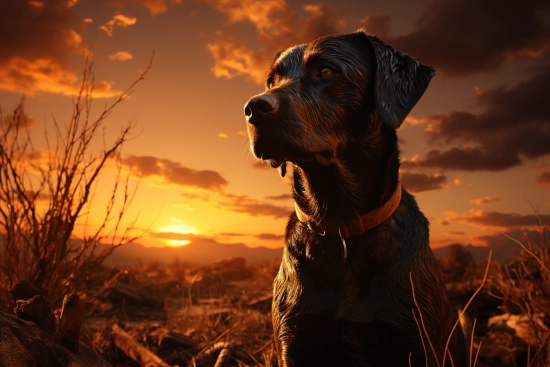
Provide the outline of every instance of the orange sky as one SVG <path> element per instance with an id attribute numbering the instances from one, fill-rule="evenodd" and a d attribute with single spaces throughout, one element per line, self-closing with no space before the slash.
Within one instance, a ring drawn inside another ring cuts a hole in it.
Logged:
<path id="1" fill-rule="evenodd" d="M 525 1 L 519 9 L 512 0 L 455 0 L 329 1 L 321 3 L 279 0 L 252 1 L 214 0 L 0 0 L 0 105 L 5 115 L 17 105 L 22 95 L 26 95 L 26 112 L 32 119 L 31 132 L 38 150 L 45 149 L 43 130 L 52 128 L 53 117 L 63 123 L 71 114 L 71 100 L 78 88 L 85 53 L 91 47 L 95 61 L 96 103 L 98 110 L 132 82 L 155 53 L 152 70 L 128 99 L 109 118 L 105 137 L 113 139 L 127 122 L 136 120 L 135 138 L 124 146 L 122 162 L 141 183 L 128 218 L 139 216 L 138 226 L 149 231 L 139 242 L 149 245 L 183 244 L 194 236 L 210 237 L 224 243 L 242 242 L 249 246 L 282 247 L 286 219 L 293 209 L 288 180 L 279 178 L 277 171 L 258 164 L 249 150 L 242 107 L 249 97 L 262 91 L 266 71 L 275 52 L 331 33 L 348 32 L 364 26 L 394 47 L 435 68 L 437 73 L 426 93 L 399 130 L 403 160 L 402 179 L 404 186 L 415 194 L 421 208 L 431 223 L 431 240 L 434 247 L 457 242 L 496 245 L 502 242 L 501 230 L 519 236 L 524 229 L 534 230 L 530 200 L 544 216 L 550 214 L 550 59 L 549 8 L 544 2 Z M 93 208 L 100 210 L 114 173 L 107 170 L 101 181 Z"/>

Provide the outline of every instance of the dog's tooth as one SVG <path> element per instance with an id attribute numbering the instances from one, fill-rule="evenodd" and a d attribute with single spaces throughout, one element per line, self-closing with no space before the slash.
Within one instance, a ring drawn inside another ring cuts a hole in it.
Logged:
<path id="1" fill-rule="evenodd" d="M 286 174 L 286 162 L 283 162 L 279 167 L 279 173 L 283 179 Z"/>

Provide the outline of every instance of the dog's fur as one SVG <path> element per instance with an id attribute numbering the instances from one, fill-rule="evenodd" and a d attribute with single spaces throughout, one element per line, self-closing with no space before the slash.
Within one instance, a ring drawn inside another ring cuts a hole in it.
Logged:
<path id="1" fill-rule="evenodd" d="M 457 318 L 448 301 L 437 263 L 429 246 L 428 221 L 419 210 L 413 196 L 404 190 L 400 204 L 391 217 L 376 227 L 347 239 L 347 260 L 342 257 L 342 238 L 333 234 L 322 235 L 310 225 L 327 221 L 343 226 L 385 203 L 394 193 L 399 182 L 399 155 L 396 131 L 426 89 L 435 71 L 360 30 L 354 33 L 320 38 L 308 44 L 293 47 L 277 54 L 271 67 L 265 92 L 250 99 L 244 107 L 252 152 L 259 158 L 269 161 L 285 175 L 287 162 L 293 167 L 293 194 L 296 204 L 309 218 L 309 223 L 300 222 L 295 212 L 291 215 L 286 230 L 286 242 L 281 266 L 274 283 L 273 317 L 274 333 L 280 366 L 427 366 L 436 366 L 436 357 L 441 363 L 447 339 Z M 450 341 L 449 351 L 456 367 L 466 365 L 465 343 L 459 325 Z M 414 302 L 410 278 L 411 273 L 413 280 L 418 309 Z M 422 330 L 421 315 L 427 334 Z"/>

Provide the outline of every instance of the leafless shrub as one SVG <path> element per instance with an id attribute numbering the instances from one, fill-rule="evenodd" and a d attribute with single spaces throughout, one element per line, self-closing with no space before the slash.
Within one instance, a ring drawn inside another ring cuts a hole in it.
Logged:
<path id="1" fill-rule="evenodd" d="M 134 124 L 129 122 L 112 142 L 107 142 L 104 129 L 105 121 L 117 105 L 128 98 L 134 86 L 145 77 L 151 65 L 110 105 L 106 105 L 97 118 L 92 118 L 92 103 L 94 90 L 93 63 L 86 60 L 79 94 L 73 99 L 73 109 L 70 121 L 66 124 L 60 124 L 54 119 L 55 132 L 53 138 L 45 133 L 47 149 L 39 151 L 35 149 L 24 111 L 24 98 L 11 115 L 4 117 L 0 115 L 0 287 L 5 289 L 0 295 L 4 307 L 8 304 L 5 291 L 24 279 L 35 285 L 54 306 L 59 306 L 64 294 L 74 292 L 92 270 L 97 268 L 115 248 L 136 238 L 134 227 L 135 221 L 125 226 L 122 221 L 133 199 L 137 186 L 130 185 L 129 175 L 123 175 L 120 160 L 120 148 L 130 137 Z M 116 166 L 117 173 L 107 202 L 103 203 L 105 210 L 99 226 L 90 231 L 89 216 L 99 176 L 110 163 Z M 74 241 L 72 237 L 77 221 L 86 228 L 81 241 Z M 103 138 L 103 150 L 98 154 L 93 154 L 93 143 Z"/>
<path id="2" fill-rule="evenodd" d="M 550 365 L 550 273 L 550 243 L 548 239 L 548 232 L 550 228 L 550 223 L 543 223 L 537 214 L 540 238 L 537 239 L 526 235 L 525 240 L 521 242 L 502 233 L 522 246 L 522 251 L 516 256 L 513 262 L 505 266 L 501 266 L 495 274 L 492 280 L 494 285 L 502 295 L 504 312 L 521 315 L 527 318 L 527 332 L 523 339 L 528 342 L 527 366 L 534 366 L 541 367 Z"/>

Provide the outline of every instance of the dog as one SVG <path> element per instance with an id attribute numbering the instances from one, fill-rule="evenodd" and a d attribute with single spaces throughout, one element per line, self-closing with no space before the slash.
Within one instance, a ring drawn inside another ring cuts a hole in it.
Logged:
<path id="1" fill-rule="evenodd" d="M 282 262 L 274 283 L 272 311 L 275 343 L 280 367 L 327 366 L 431 366 L 444 365 L 467 366 L 465 341 L 459 324 L 451 335 L 457 316 L 450 305 L 436 260 L 429 246 L 429 224 L 412 197 L 399 182 L 399 155 L 396 130 L 423 94 L 434 74 L 433 69 L 418 62 L 361 29 L 353 33 L 322 37 L 310 43 L 289 48 L 277 54 L 271 66 L 264 92 L 249 99 L 244 108 L 251 149 L 255 156 L 268 162 L 285 176 L 288 163 L 292 168 L 295 209 L 287 224 Z"/>

